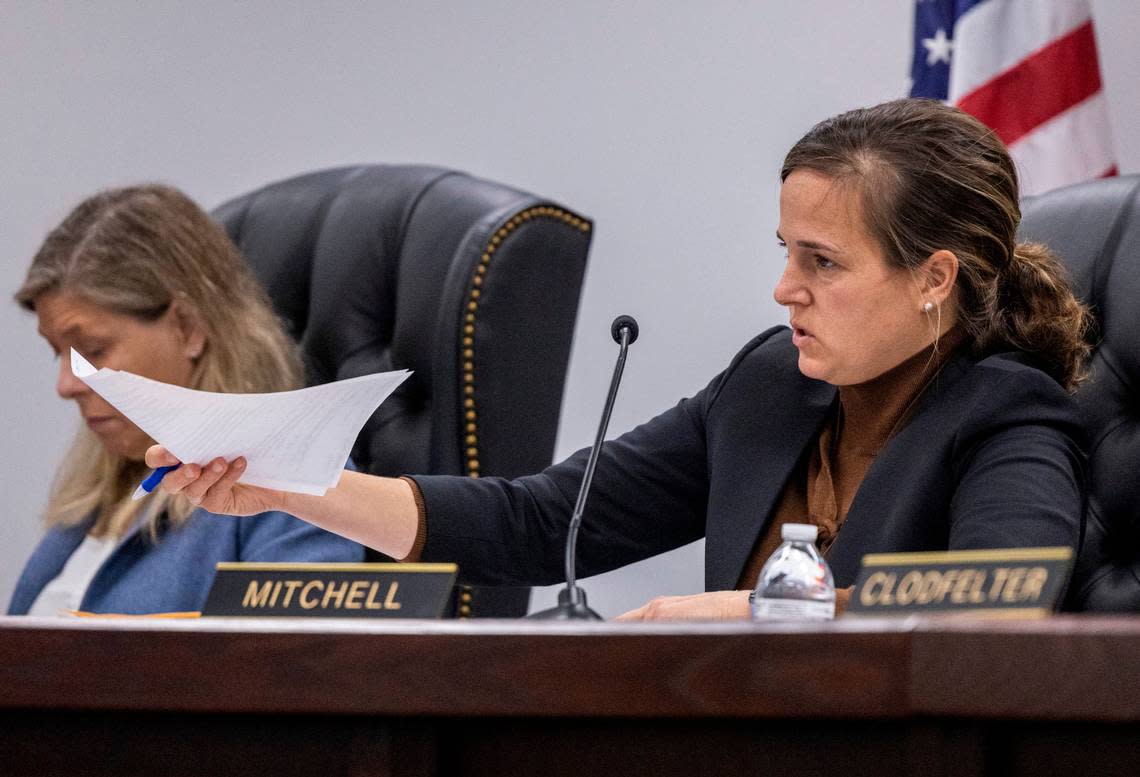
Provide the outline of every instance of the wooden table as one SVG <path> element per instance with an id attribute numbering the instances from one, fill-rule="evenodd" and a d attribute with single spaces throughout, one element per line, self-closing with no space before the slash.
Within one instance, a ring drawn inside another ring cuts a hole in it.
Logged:
<path id="1" fill-rule="evenodd" d="M 236 775 L 639 775 L 832 774 L 967 775 L 1140 774 L 1140 618 L 1060 617 L 1040 622 L 927 618 L 839 621 L 819 626 L 736 623 L 660 624 L 205 619 L 192 621 L 86 620 L 0 618 L 0 775 Z"/>

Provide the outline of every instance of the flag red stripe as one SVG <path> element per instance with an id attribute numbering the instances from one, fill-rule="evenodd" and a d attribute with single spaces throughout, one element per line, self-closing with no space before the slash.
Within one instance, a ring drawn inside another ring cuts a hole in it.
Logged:
<path id="1" fill-rule="evenodd" d="M 1008 146 L 1043 123 L 1083 101 L 1100 90 L 1101 84 L 1092 20 L 1052 42 L 960 99 L 957 105 L 990 126 Z"/>

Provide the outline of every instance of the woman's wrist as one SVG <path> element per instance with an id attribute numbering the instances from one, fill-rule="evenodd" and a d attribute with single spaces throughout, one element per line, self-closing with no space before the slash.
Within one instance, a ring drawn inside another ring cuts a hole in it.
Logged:
<path id="1" fill-rule="evenodd" d="M 280 505 L 274 508 L 396 558 L 405 558 L 414 548 L 419 527 L 419 514 L 411 484 L 401 479 L 376 476 L 344 470 L 337 485 L 322 496 L 280 492 Z"/>

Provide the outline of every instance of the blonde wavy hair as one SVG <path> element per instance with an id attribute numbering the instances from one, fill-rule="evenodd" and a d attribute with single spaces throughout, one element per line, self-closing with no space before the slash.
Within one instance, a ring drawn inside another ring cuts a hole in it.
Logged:
<path id="1" fill-rule="evenodd" d="M 291 390 L 302 384 L 303 370 L 299 350 L 274 313 L 266 293 L 224 230 L 183 193 L 167 185 L 147 184 L 103 191 L 83 201 L 46 237 L 14 299 L 33 313 L 38 299 L 48 293 L 65 292 L 113 312 L 152 322 L 164 314 L 175 300 L 196 313 L 206 333 L 206 346 L 193 368 L 188 387 L 205 391 L 251 393 Z M 184 498 L 157 493 L 136 503 L 130 497 L 146 466 L 108 451 L 91 431 L 82 427 L 56 475 L 44 519 L 49 526 L 74 526 L 96 513 L 93 535 L 121 536 L 146 509 L 152 538 L 157 538 L 162 520 L 179 526 L 195 508 Z"/>

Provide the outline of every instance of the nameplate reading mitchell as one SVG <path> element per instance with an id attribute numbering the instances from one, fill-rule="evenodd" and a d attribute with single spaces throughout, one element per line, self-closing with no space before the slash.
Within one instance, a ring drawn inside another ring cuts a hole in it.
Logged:
<path id="1" fill-rule="evenodd" d="M 241 616 L 391 618 L 440 618 L 458 573 L 455 564 L 335 563 L 252 563 L 224 562 L 218 564 L 214 581 L 202 612 L 202 616 Z"/>

